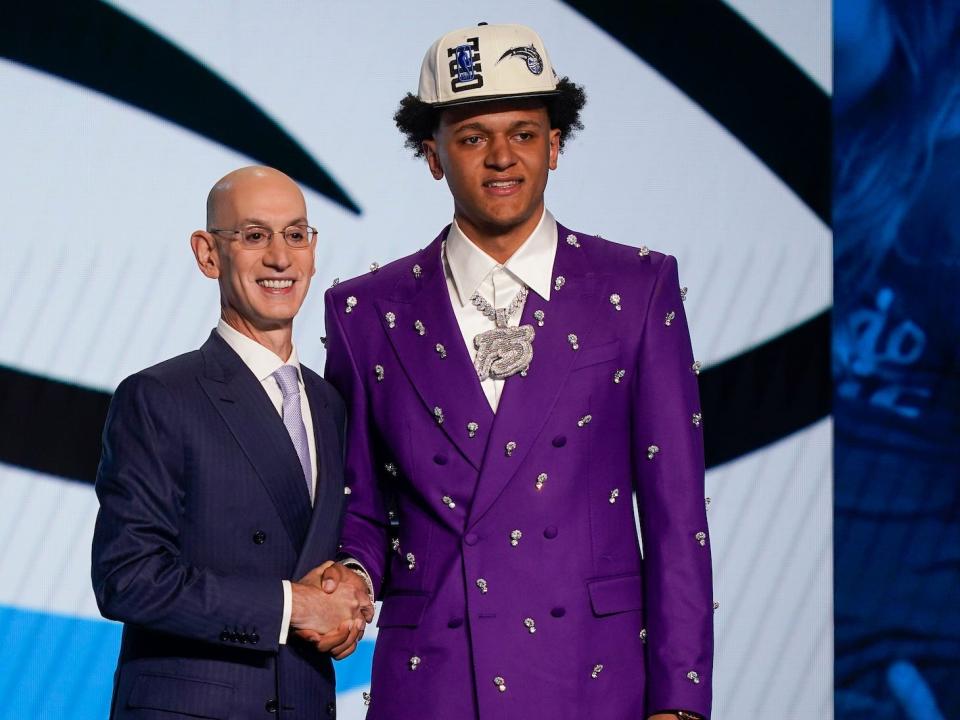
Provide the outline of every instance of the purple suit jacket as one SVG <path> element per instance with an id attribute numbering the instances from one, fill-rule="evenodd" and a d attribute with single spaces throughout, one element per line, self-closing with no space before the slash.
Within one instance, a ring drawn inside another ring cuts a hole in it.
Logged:
<path id="1" fill-rule="evenodd" d="M 577 243 L 567 242 L 570 231 L 560 226 L 553 278 L 566 280 L 548 302 L 531 291 L 521 322 L 535 325 L 534 356 L 528 374 L 507 379 L 496 416 L 485 399 L 453 313 L 441 262 L 442 234 L 424 250 L 327 291 L 327 379 L 345 396 L 348 408 L 346 482 L 350 490 L 341 549 L 368 567 L 382 601 L 368 718 L 640 719 L 660 710 L 682 709 L 710 716 L 712 667 L 711 563 L 704 502 L 704 469 L 696 376 L 674 258 L 576 233 Z M 635 526 L 631 493 L 636 492 L 643 543 L 642 553 Z"/>

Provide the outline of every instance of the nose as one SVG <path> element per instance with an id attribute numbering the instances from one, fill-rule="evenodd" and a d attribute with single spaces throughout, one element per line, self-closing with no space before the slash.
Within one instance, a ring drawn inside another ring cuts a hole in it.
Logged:
<path id="1" fill-rule="evenodd" d="M 500 171 L 507 169 L 516 163 L 516 157 L 508 138 L 500 135 L 493 135 L 488 142 L 488 150 L 486 158 L 486 163 L 487 167 Z"/>
<path id="2" fill-rule="evenodd" d="M 278 270 L 284 270 L 289 267 L 292 263 L 290 256 L 290 249 L 287 244 L 282 231 L 275 231 L 272 235 L 269 243 L 263 251 L 262 257 L 262 261 L 265 266 Z"/>

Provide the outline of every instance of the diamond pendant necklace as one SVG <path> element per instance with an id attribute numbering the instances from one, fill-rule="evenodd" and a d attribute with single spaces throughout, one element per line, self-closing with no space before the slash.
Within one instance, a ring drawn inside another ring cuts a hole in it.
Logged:
<path id="1" fill-rule="evenodd" d="M 474 365 L 481 382 L 486 378 L 505 379 L 519 372 L 523 373 L 528 369 L 533 355 L 532 343 L 536 333 L 530 324 L 516 327 L 508 327 L 509 320 L 522 306 L 528 294 L 528 288 L 524 285 L 506 308 L 495 308 L 476 292 L 470 298 L 472 304 L 485 316 L 495 322 L 496 327 L 475 336 L 473 342 L 477 352 Z"/>

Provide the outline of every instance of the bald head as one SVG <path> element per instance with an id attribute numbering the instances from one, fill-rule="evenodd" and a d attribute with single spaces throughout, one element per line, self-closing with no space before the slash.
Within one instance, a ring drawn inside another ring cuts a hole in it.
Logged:
<path id="1" fill-rule="evenodd" d="M 244 216 L 259 205 L 270 205 L 278 203 L 299 205 L 301 219 L 306 219 L 306 210 L 303 195 L 296 183 L 288 176 L 276 169 L 264 166 L 248 166 L 230 172 L 214 184 L 207 196 L 206 209 L 207 228 L 225 228 L 230 229 L 248 224 L 262 224 L 262 218 Z"/>

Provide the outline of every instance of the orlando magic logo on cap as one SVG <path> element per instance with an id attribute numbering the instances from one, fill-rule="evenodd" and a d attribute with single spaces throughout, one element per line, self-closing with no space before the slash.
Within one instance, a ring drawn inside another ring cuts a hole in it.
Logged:
<path id="1" fill-rule="evenodd" d="M 452 31 L 437 40 L 426 53 L 421 69 L 418 97 L 422 101 L 438 107 L 506 99 L 555 95 L 557 91 L 558 78 L 541 39 L 531 28 L 518 25 L 481 25 Z M 488 64 L 484 67 L 483 58 L 487 58 Z"/>
<path id="2" fill-rule="evenodd" d="M 500 56 L 498 63 L 509 57 L 519 57 L 523 58 L 529 71 L 535 75 L 540 75 L 543 70 L 543 61 L 533 44 L 529 46 L 523 47 L 517 47 L 509 49 Z"/>

